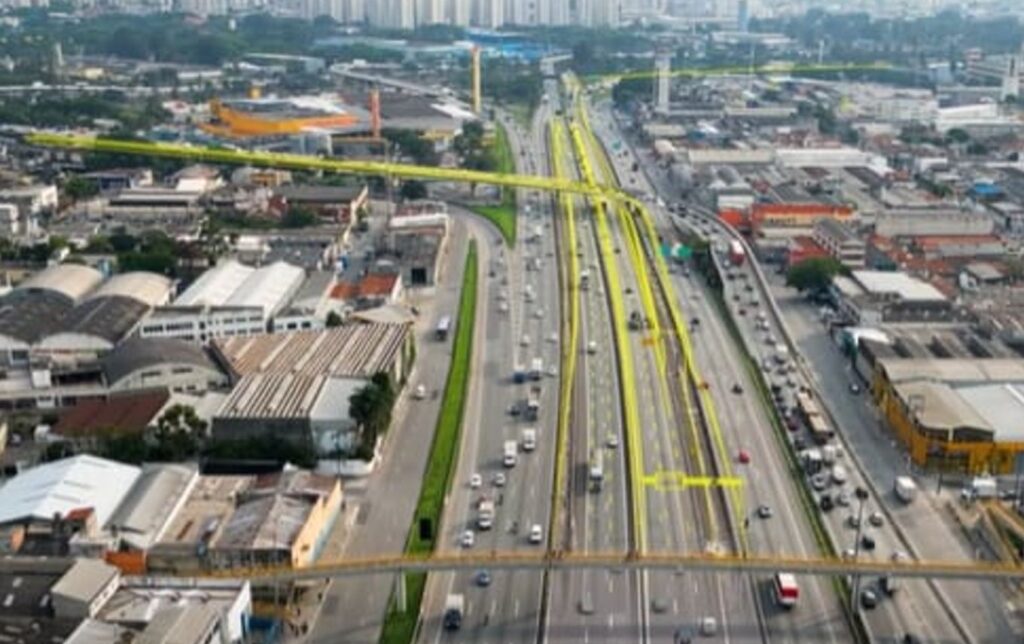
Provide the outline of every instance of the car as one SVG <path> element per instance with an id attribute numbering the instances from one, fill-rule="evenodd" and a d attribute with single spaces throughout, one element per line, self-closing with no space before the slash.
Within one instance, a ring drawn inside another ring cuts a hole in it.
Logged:
<path id="1" fill-rule="evenodd" d="M 558 372 L 557 366 L 555 364 L 551 364 L 548 368 L 546 372 L 548 376 L 553 377 L 557 376 Z"/>
<path id="2" fill-rule="evenodd" d="M 475 536 L 472 530 L 466 529 L 461 535 L 460 539 L 460 543 L 463 548 L 470 548 L 474 546 L 475 540 Z"/>
<path id="3" fill-rule="evenodd" d="M 534 311 L 533 316 L 534 318 L 539 319 L 543 318 L 544 314 L 544 312 L 543 308 L 538 308 Z"/>
<path id="4" fill-rule="evenodd" d="M 737 293 L 738 294 L 734 294 L 732 298 L 734 301 L 738 302 L 741 300 L 741 296 Z"/>
<path id="5" fill-rule="evenodd" d="M 477 489 L 481 487 L 482 483 L 482 476 L 478 473 L 473 473 L 470 478 L 469 485 L 471 489 Z"/>
<path id="6" fill-rule="evenodd" d="M 521 338 L 520 343 L 521 346 L 526 347 L 530 345 L 531 344 L 531 340 L 529 335 L 528 334 L 524 334 Z"/>
<path id="7" fill-rule="evenodd" d="M 817 474 L 811 478 L 811 484 L 813 489 L 817 491 L 823 491 L 827 486 L 829 481 L 828 477 L 823 474 Z"/>
<path id="8" fill-rule="evenodd" d="M 849 387 L 850 392 L 855 395 L 859 394 L 861 390 L 860 386 L 856 383 L 851 383 Z"/>
<path id="9" fill-rule="evenodd" d="M 596 341 L 589 341 L 587 345 L 587 353 L 592 355 L 597 353 L 598 346 Z"/>
<path id="10" fill-rule="evenodd" d="M 532 544 L 540 544 L 543 540 L 543 530 L 541 524 L 533 524 L 530 529 L 529 534 L 529 542 Z"/>
<path id="11" fill-rule="evenodd" d="M 508 303 L 503 301 L 499 303 L 499 312 L 503 313 L 507 313 L 509 311 L 509 307 Z"/>
<path id="12" fill-rule="evenodd" d="M 860 544 L 862 549 L 869 552 L 875 550 L 876 544 L 874 538 L 869 535 L 866 534 L 862 535 Z"/>
<path id="13" fill-rule="evenodd" d="M 492 480 L 492 484 L 496 487 L 504 487 L 507 481 L 506 476 L 503 472 L 499 472 L 494 475 Z"/>
<path id="14" fill-rule="evenodd" d="M 475 578 L 476 584 L 480 587 L 487 587 L 491 585 L 492 581 L 492 577 L 491 573 L 487 570 L 480 570 L 476 572 Z"/>
<path id="15" fill-rule="evenodd" d="M 559 336 L 557 332 L 552 332 L 548 337 L 548 342 L 553 344 L 558 342 L 559 338 Z"/>
<path id="16" fill-rule="evenodd" d="M 619 446 L 619 439 L 618 435 L 614 433 L 610 433 L 606 440 L 606 444 L 608 448 L 613 449 L 617 449 Z"/>
<path id="17" fill-rule="evenodd" d="M 738 394 L 742 394 L 744 390 L 740 383 L 734 383 L 733 387 L 732 388 L 733 393 Z"/>
<path id="18" fill-rule="evenodd" d="M 801 451 L 805 449 L 807 445 L 806 444 L 806 440 L 802 437 L 796 437 L 793 442 L 793 446 L 796 451 Z"/>
<path id="19" fill-rule="evenodd" d="M 835 497 L 835 502 L 837 506 L 844 507 L 850 507 L 850 498 L 846 491 L 840 491 Z"/>
<path id="20" fill-rule="evenodd" d="M 872 512 L 869 516 L 868 521 L 872 526 L 876 527 L 880 527 L 884 525 L 884 519 L 882 514 L 878 512 Z"/>
<path id="21" fill-rule="evenodd" d="M 416 386 L 414 393 L 414 397 L 418 400 L 422 400 L 426 398 L 427 392 L 426 388 L 422 383 Z"/>
<path id="22" fill-rule="evenodd" d="M 869 610 L 875 608 L 878 603 L 878 596 L 874 589 L 870 588 L 864 588 L 860 594 L 860 602 L 862 607 Z"/>
<path id="23" fill-rule="evenodd" d="M 737 310 L 738 315 L 743 316 L 745 316 L 746 312 L 745 308 L 742 308 L 742 307 Z"/>
<path id="24" fill-rule="evenodd" d="M 901 644 L 922 644 L 923 640 L 911 633 L 906 633 L 901 640 Z"/>
<path id="25" fill-rule="evenodd" d="M 826 494 L 821 497 L 819 504 L 820 509 L 824 512 L 829 512 L 836 506 L 831 496 Z"/>
<path id="26" fill-rule="evenodd" d="M 512 403 L 509 407 L 508 412 L 510 416 L 517 417 L 520 415 L 522 411 L 521 406 L 517 403 Z"/>
<path id="27" fill-rule="evenodd" d="M 498 296 L 499 301 L 505 301 L 508 299 L 509 295 L 507 289 L 503 289 L 499 291 Z"/>
<path id="28" fill-rule="evenodd" d="M 770 506 L 766 505 L 760 505 L 757 509 L 757 516 L 762 519 L 767 519 L 772 517 L 772 511 Z"/>
<path id="29" fill-rule="evenodd" d="M 847 518 L 846 522 L 848 527 L 855 529 L 859 527 L 861 522 L 859 517 L 854 514 L 850 514 Z"/>
<path id="30" fill-rule="evenodd" d="M 890 557 L 891 561 L 895 563 L 898 563 L 902 561 L 906 561 L 908 558 L 907 554 L 901 551 L 893 551 Z"/>
<path id="31" fill-rule="evenodd" d="M 852 560 L 856 557 L 856 552 L 853 548 L 848 548 L 843 551 L 842 555 L 843 559 L 848 560 Z"/>
<path id="32" fill-rule="evenodd" d="M 627 286 L 625 290 L 626 295 L 634 293 L 632 287 Z"/>
<path id="33" fill-rule="evenodd" d="M 740 464 L 749 464 L 751 459 L 749 452 L 745 449 L 741 449 L 738 453 L 737 460 Z"/>

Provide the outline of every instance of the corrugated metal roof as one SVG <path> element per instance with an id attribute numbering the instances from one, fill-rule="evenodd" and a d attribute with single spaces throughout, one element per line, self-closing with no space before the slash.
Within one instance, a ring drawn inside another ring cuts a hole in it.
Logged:
<path id="1" fill-rule="evenodd" d="M 235 290 L 225 303 L 234 306 L 260 306 L 268 316 L 283 307 L 291 296 L 301 286 L 306 273 L 302 268 L 280 261 L 258 269 L 250 274 Z"/>
<path id="2" fill-rule="evenodd" d="M 256 269 L 244 265 L 234 260 L 228 260 L 205 272 L 185 291 L 175 300 L 174 304 L 183 306 L 198 305 L 224 305 L 239 287 Z"/>
<path id="3" fill-rule="evenodd" d="M 198 476 L 197 468 L 193 465 L 167 464 L 147 464 L 124 500 L 106 524 L 107 529 L 116 528 L 122 537 L 127 537 L 137 548 L 144 549 L 160 537 L 161 528 L 173 518 L 174 509 L 193 486 Z"/>
<path id="4" fill-rule="evenodd" d="M 106 296 L 122 296 L 131 298 L 151 308 L 165 303 L 174 283 L 170 279 L 159 274 L 139 271 L 120 274 L 111 278 L 90 295 L 90 299 Z"/>
<path id="5" fill-rule="evenodd" d="M 254 374 L 243 378 L 236 386 L 217 414 L 218 418 L 299 418 L 308 417 L 327 379 L 325 376 L 313 376 L 287 373 L 289 374 Z"/>
<path id="6" fill-rule="evenodd" d="M 76 264 L 59 264 L 47 268 L 24 281 L 18 285 L 17 290 L 45 290 L 54 292 L 64 296 L 75 303 L 103 282 L 103 275 L 97 270 L 87 266 Z"/>
<path id="7" fill-rule="evenodd" d="M 139 475 L 141 470 L 137 467 L 89 455 L 79 455 L 33 467 L 9 480 L 0 490 L 0 524 L 4 524 L 29 519 L 48 521 L 56 514 L 63 516 L 72 510 L 87 507 L 94 508 L 98 524 L 104 525 Z"/>
<path id="8" fill-rule="evenodd" d="M 75 562 L 53 587 L 50 593 L 72 598 L 84 602 L 91 602 L 119 573 L 117 568 L 97 559 L 77 559 Z"/>
<path id="9" fill-rule="evenodd" d="M 965 402 L 995 430 L 995 441 L 1012 442 L 1024 442 L 1024 390 L 1024 385 L 1018 384 L 1000 383 L 992 384 L 960 387 L 955 390 Z"/>
<path id="10" fill-rule="evenodd" d="M 394 362 L 404 343 L 409 328 L 405 325 L 381 324 L 345 326 L 327 330 L 227 338 L 215 341 L 215 348 L 238 376 L 256 373 L 300 373 L 310 375 L 326 375 L 346 377 L 368 377 L 380 371 L 387 371 Z"/>

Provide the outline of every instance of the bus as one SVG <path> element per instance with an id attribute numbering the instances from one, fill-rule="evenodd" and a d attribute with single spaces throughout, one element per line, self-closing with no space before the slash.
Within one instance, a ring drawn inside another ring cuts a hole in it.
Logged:
<path id="1" fill-rule="evenodd" d="M 446 340 L 451 329 L 451 316 L 443 316 L 438 322 L 436 327 L 435 336 L 438 341 L 444 341 Z"/>
<path id="2" fill-rule="evenodd" d="M 788 609 L 794 607 L 799 597 L 799 588 L 795 576 L 791 573 L 780 573 L 775 574 L 773 578 L 773 593 L 777 604 L 782 607 Z"/>

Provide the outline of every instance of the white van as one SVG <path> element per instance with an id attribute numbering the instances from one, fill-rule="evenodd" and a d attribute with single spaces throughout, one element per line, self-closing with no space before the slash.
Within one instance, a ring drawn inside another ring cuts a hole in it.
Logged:
<path id="1" fill-rule="evenodd" d="M 517 459 L 518 447 L 517 442 L 513 440 L 509 440 L 504 443 L 503 460 L 503 465 L 510 468 L 515 466 L 517 463 Z"/>
<path id="2" fill-rule="evenodd" d="M 523 451 L 528 452 L 534 451 L 536 447 L 536 442 L 537 436 L 536 429 L 532 428 L 524 428 L 522 431 L 522 447 Z"/>

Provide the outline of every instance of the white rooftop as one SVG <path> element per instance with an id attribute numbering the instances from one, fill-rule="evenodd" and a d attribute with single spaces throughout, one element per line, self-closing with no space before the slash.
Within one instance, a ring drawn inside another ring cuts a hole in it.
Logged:
<path id="1" fill-rule="evenodd" d="M 991 426 L 995 433 L 995 441 L 1024 442 L 1024 384 L 994 383 L 981 385 L 960 387 L 956 389 L 960 397 L 981 417 Z"/>
<path id="2" fill-rule="evenodd" d="M 32 468 L 10 479 L 0 490 L 0 525 L 30 519 L 49 521 L 57 514 L 64 516 L 71 510 L 92 507 L 99 525 L 105 524 L 142 471 L 137 467 L 89 455 L 78 455 Z"/>
<path id="3" fill-rule="evenodd" d="M 865 270 L 852 272 L 853 279 L 866 291 L 874 295 L 895 294 L 905 301 L 945 301 L 946 297 L 932 285 L 902 272 L 876 271 Z"/>

